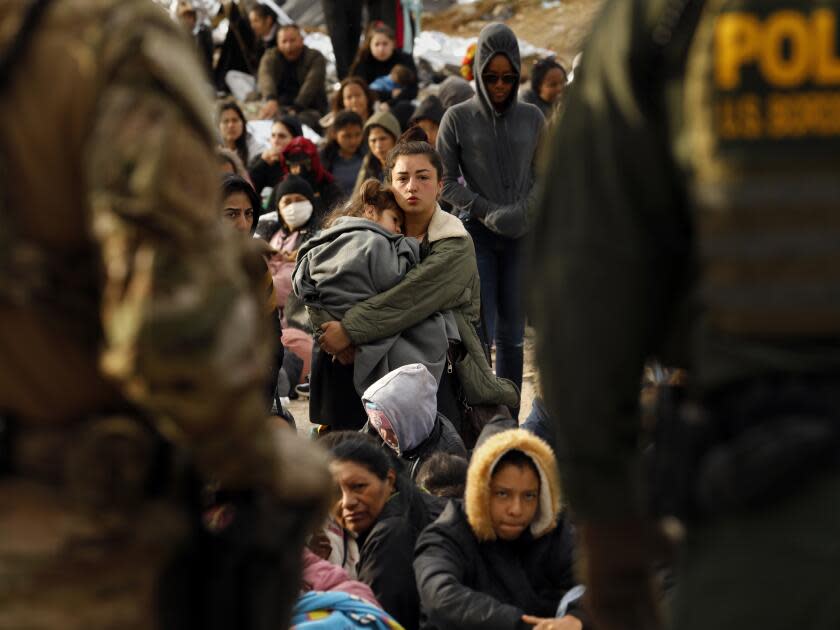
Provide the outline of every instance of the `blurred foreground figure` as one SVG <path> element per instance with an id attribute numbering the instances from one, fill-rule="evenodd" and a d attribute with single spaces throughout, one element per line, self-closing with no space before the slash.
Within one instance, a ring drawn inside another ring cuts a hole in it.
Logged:
<path id="1" fill-rule="evenodd" d="M 261 301 L 264 262 L 246 249 L 247 241 L 220 225 L 212 132 L 199 64 L 190 40 L 155 4 L 138 0 L 0 2 L 0 312 L 0 628 L 284 628 L 299 587 L 302 541 L 325 501 L 329 475 L 321 459 L 291 433 L 276 435 L 264 416 L 263 388 L 271 349 Z"/>
<path id="2" fill-rule="evenodd" d="M 659 557 L 658 524 L 681 522 L 686 532 L 677 562 L 671 622 L 676 629 L 840 628 L 834 571 L 840 558 L 838 445 L 840 441 L 840 197 L 837 180 L 840 139 L 840 57 L 837 38 L 839 2 L 732 0 L 618 0 L 608 3 L 585 52 L 547 166 L 542 212 L 535 230 L 534 278 L 544 388 L 551 415 L 557 419 L 557 441 L 566 490 L 579 522 L 587 595 L 599 628 L 628 630 L 660 626 L 650 568 Z M 657 419 L 653 483 L 640 456 L 639 385 L 644 361 L 653 356 L 689 370 L 686 401 Z"/>

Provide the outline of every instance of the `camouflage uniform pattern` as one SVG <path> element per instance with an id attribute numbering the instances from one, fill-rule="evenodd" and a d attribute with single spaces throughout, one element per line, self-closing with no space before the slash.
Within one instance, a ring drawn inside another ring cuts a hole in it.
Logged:
<path id="1" fill-rule="evenodd" d="M 202 476 L 230 489 L 262 488 L 284 502 L 312 507 L 323 502 L 329 475 L 318 454 L 289 435 L 279 439 L 265 417 L 262 383 L 272 350 L 263 306 L 265 262 L 218 220 L 218 181 L 208 92 L 190 42 L 158 6 L 138 0 L 76 0 L 51 3 L 0 102 L 3 171 L 0 178 L 4 217 L 0 223 L 0 268 L 5 277 L 0 299 L 0 409 L 16 418 L 23 430 L 15 445 L 14 468 L 21 476 L 0 477 L 0 504 L 17 506 L 0 514 L 0 628 L 154 627 L 153 581 L 173 544 L 183 536 L 183 515 L 176 505 L 118 499 L 107 491 L 114 476 L 136 488 L 150 459 L 148 433 L 133 417 L 120 417 L 139 408 L 157 433 L 191 457 Z M 0 51 L 15 37 L 28 2 L 0 2 Z"/>

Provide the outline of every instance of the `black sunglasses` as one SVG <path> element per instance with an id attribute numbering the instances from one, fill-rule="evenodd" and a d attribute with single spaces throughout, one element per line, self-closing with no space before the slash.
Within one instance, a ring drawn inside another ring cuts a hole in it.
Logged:
<path id="1" fill-rule="evenodd" d="M 511 85 L 515 84 L 518 78 L 516 74 L 505 74 L 501 75 L 494 73 L 487 73 L 482 75 L 482 79 L 486 85 L 491 85 L 496 84 L 500 81 L 507 85 Z"/>

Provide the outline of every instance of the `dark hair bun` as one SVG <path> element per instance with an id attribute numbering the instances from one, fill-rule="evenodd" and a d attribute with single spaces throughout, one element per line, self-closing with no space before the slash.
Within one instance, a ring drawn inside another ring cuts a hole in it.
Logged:
<path id="1" fill-rule="evenodd" d="M 382 184 L 376 178 L 369 178 L 362 183 L 359 190 L 359 194 L 364 204 L 369 205 L 376 205 L 380 194 L 382 190 Z"/>

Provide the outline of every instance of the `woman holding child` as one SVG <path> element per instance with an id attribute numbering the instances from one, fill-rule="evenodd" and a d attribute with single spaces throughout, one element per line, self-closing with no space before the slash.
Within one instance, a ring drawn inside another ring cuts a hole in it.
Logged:
<path id="1" fill-rule="evenodd" d="M 461 389 L 458 396 L 449 368 L 444 370 L 438 392 L 438 409 L 459 428 L 461 416 L 459 399 L 469 405 L 492 404 L 514 407 L 518 405 L 518 391 L 512 383 L 495 377 L 489 367 L 475 328 L 480 312 L 479 280 L 473 244 L 461 221 L 440 209 L 437 203 L 441 188 L 442 167 L 440 158 L 434 148 L 422 141 L 400 141 L 387 157 L 386 171 L 396 202 L 405 215 L 405 235 L 420 242 L 420 262 L 406 273 L 399 283 L 387 290 L 357 303 L 346 311 L 340 321 L 331 321 L 322 313 L 313 320 L 314 328 L 321 331 L 319 343 L 322 352 L 345 359 L 352 358 L 353 348 L 398 334 L 436 313 L 451 310 L 460 340 L 452 357 L 453 368 Z M 331 424 L 333 418 L 315 415 L 309 416 L 313 422 Z M 359 428 L 365 421 L 364 409 L 358 402 Z M 316 385 L 313 380 L 313 399 Z"/>

